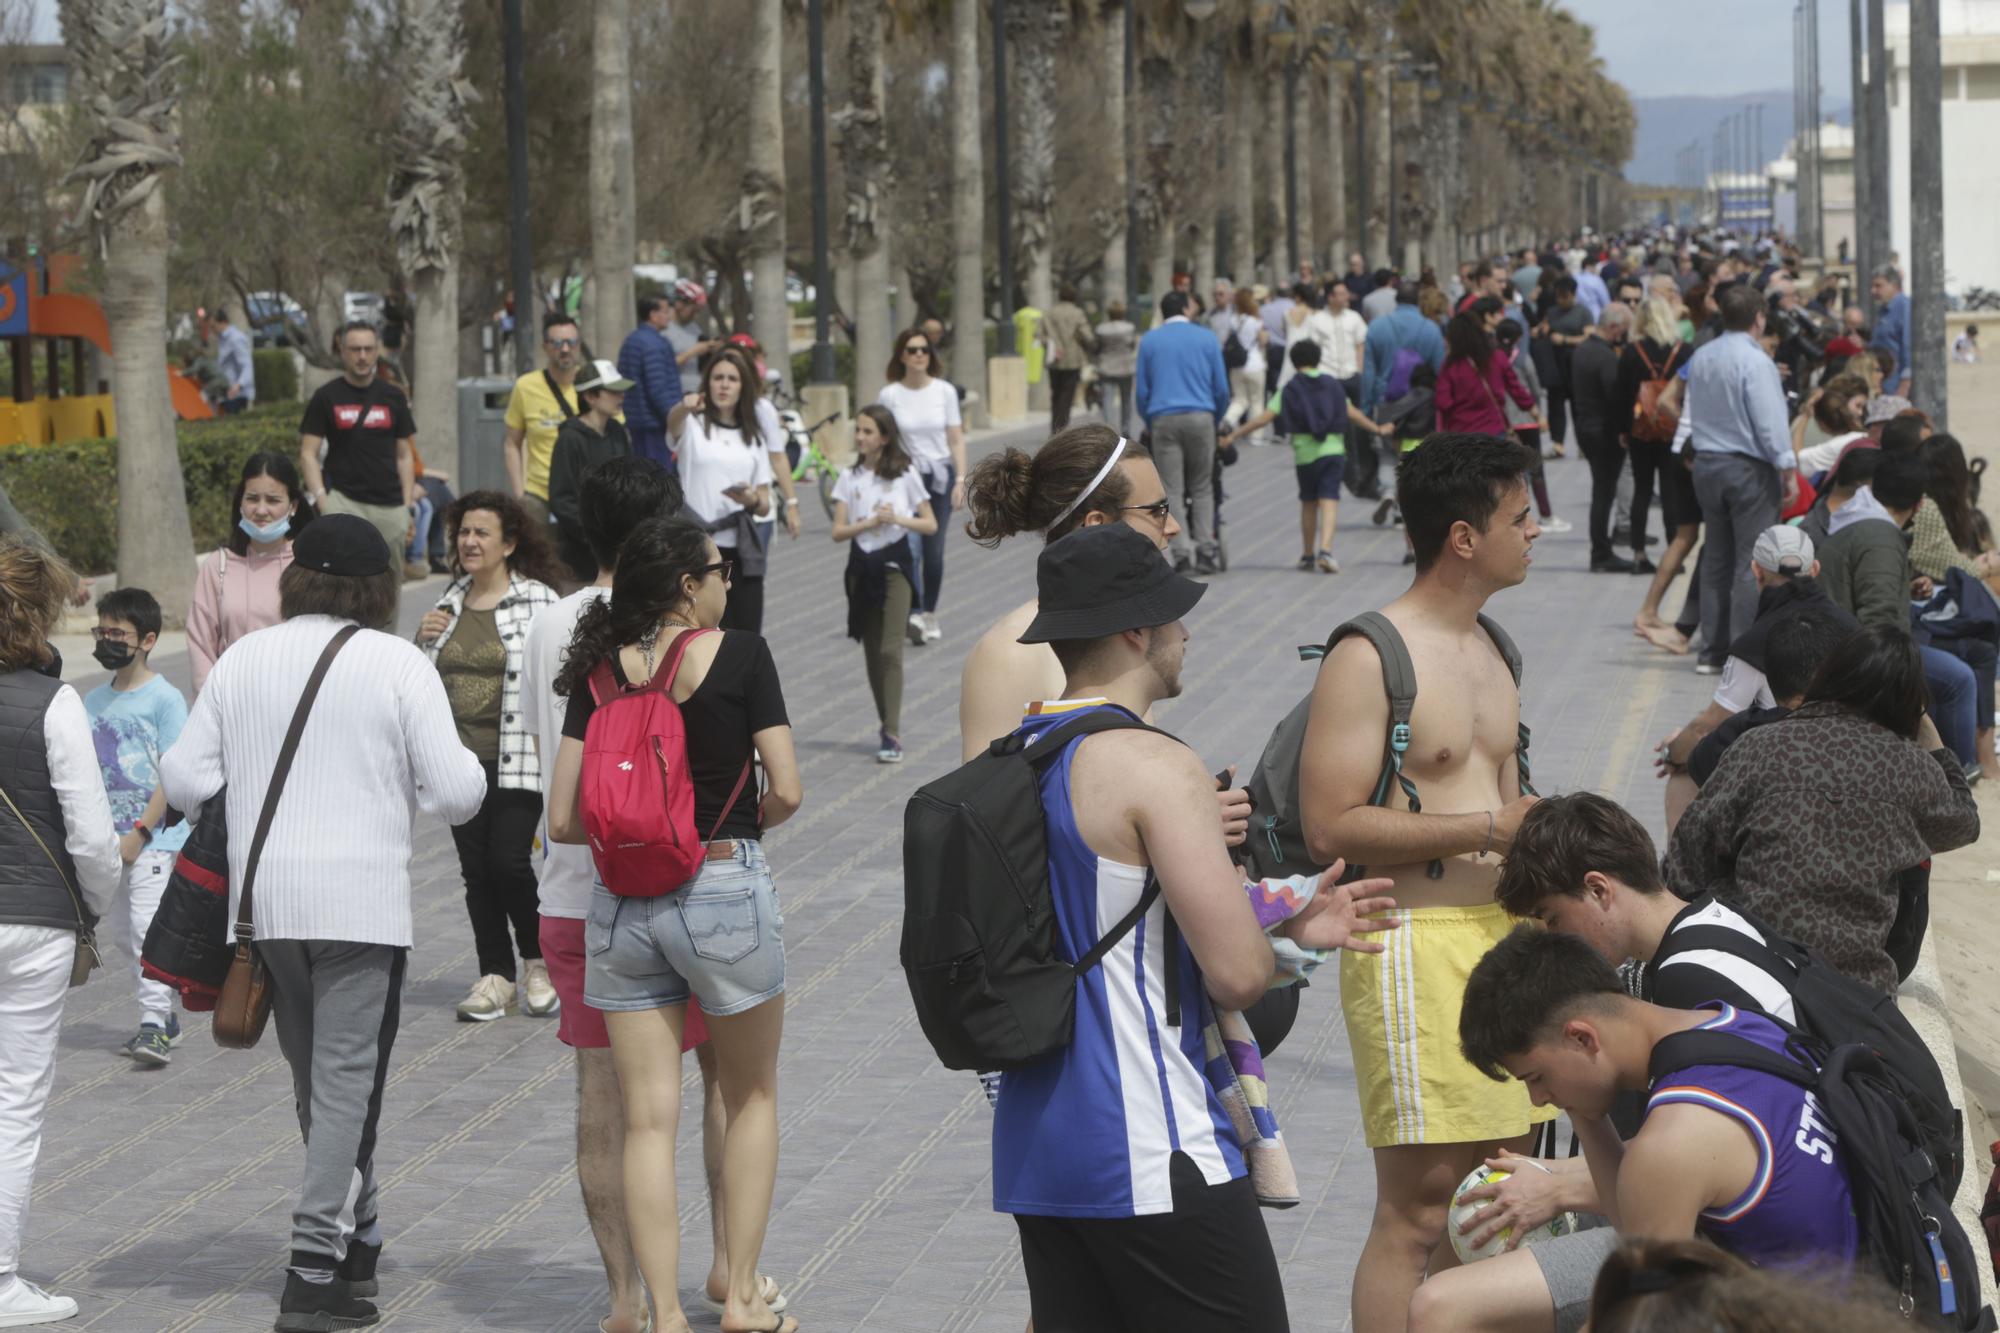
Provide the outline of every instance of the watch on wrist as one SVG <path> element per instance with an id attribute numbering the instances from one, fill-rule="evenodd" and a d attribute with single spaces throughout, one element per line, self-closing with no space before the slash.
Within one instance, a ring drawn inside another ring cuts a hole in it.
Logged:
<path id="1" fill-rule="evenodd" d="M 150 845 L 154 837 L 154 830 L 142 822 L 135 824 L 133 831 L 139 835 L 143 845 Z"/>

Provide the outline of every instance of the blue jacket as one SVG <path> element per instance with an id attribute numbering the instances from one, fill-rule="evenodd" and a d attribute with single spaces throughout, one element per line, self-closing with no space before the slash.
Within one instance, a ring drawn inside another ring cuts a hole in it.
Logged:
<path id="1" fill-rule="evenodd" d="M 1907 294 L 1899 291 L 1882 309 L 1870 341 L 1870 347 L 1881 347 L 1890 350 L 1896 361 L 1893 371 L 1884 377 L 1882 389 L 1883 394 L 1907 394 L 1907 380 L 1911 367 L 1910 300 Z"/>
<path id="2" fill-rule="evenodd" d="M 635 387 L 626 397 L 623 409 L 627 430 L 633 435 L 664 433 L 669 410 L 682 400 L 680 378 L 671 349 L 664 336 L 649 324 L 641 324 L 625 337 L 615 363 L 621 376 L 632 381 Z"/>
<path id="3" fill-rule="evenodd" d="M 1140 342 L 1135 378 L 1135 401 L 1138 412 L 1149 425 L 1158 418 L 1169 415 L 1201 412 L 1220 418 L 1229 409 L 1230 393 L 1219 341 L 1210 330 L 1178 316 L 1145 333 Z"/>
<path id="4" fill-rule="evenodd" d="M 1441 370 L 1446 354 L 1442 333 L 1433 321 L 1423 316 L 1416 305 L 1399 303 L 1392 312 L 1369 326 L 1365 344 L 1360 400 L 1362 412 L 1372 417 L 1388 380 L 1397 352 L 1406 347 L 1414 349 L 1433 370 Z"/>

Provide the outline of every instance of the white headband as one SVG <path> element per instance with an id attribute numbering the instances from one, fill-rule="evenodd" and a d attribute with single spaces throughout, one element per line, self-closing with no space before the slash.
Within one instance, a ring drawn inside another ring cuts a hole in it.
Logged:
<path id="1" fill-rule="evenodd" d="M 1059 526 L 1073 512 L 1104 482 L 1119 460 L 1127 444 L 1127 439 L 1120 437 L 1116 446 L 1099 471 L 1090 482 L 1047 526 L 1052 529 Z"/>

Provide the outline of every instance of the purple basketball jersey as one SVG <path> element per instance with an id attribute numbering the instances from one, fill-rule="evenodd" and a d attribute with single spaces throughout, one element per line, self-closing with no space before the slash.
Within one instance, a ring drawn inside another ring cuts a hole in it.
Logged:
<path id="1" fill-rule="evenodd" d="M 1845 1160 L 1827 1118 L 1810 1092 L 1773 1075 L 1737 1067 L 1700 1065 L 1676 1071 L 1651 1089 L 1647 1109 L 1670 1103 L 1697 1104 L 1737 1121 L 1748 1130 L 1757 1148 L 1758 1168 L 1748 1188 L 1730 1205 L 1702 1211 L 1699 1230 L 1716 1244 L 1759 1266 L 1851 1264 L 1857 1248 L 1858 1232 Z M 1701 1030 L 1725 1031 L 1787 1058 L 1786 1033 L 1767 1018 L 1718 1002 L 1701 1006 L 1718 1012 Z"/>

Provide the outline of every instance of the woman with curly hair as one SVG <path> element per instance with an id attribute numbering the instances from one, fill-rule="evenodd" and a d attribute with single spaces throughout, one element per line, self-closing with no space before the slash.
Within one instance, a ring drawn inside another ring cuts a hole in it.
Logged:
<path id="1" fill-rule="evenodd" d="M 520 684 L 528 626 L 537 612 L 559 600 L 554 585 L 563 575 L 544 528 L 530 522 L 521 502 L 499 491 L 479 490 L 458 498 L 446 515 L 452 581 L 420 626 L 416 639 L 442 676 L 461 743 L 482 762 L 488 793 L 476 817 L 454 827 L 480 975 L 456 1013 L 461 1021 L 488 1021 L 502 1017 L 516 1002 L 515 944 L 524 963 L 524 1009 L 533 1016 L 551 1016 L 560 1005 L 540 953 L 537 879 L 530 855 L 541 807 L 540 767 L 533 737 L 523 720 Z"/>

